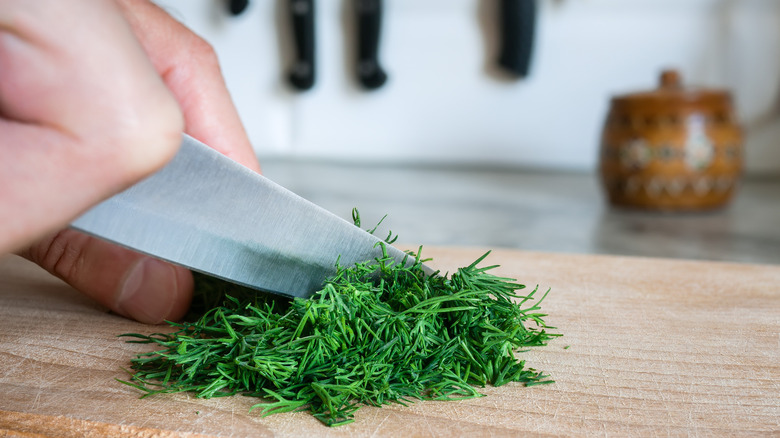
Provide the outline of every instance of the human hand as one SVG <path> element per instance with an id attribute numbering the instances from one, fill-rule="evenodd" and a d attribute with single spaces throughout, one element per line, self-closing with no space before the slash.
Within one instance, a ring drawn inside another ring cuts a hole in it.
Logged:
<path id="1" fill-rule="evenodd" d="M 192 277 L 188 271 L 68 229 L 57 231 L 95 203 L 123 189 L 163 166 L 177 150 L 182 129 L 256 171 L 259 167 L 224 84 L 215 55 L 208 45 L 148 1 L 6 1 L 0 8 L 0 218 L 7 228 L 0 238 L 0 253 L 14 249 L 117 313 L 151 324 L 181 317 L 186 311 L 191 297 Z M 30 241 L 45 236 L 28 247 Z"/>

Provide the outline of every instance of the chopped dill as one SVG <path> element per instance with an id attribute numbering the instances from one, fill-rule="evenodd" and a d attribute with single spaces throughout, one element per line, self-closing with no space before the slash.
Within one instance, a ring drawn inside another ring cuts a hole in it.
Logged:
<path id="1" fill-rule="evenodd" d="M 451 275 L 426 274 L 418 251 L 411 264 L 401 264 L 386 256 L 350 267 L 339 266 L 336 274 L 312 298 L 291 300 L 257 293 L 208 277 L 196 278 L 202 315 L 188 323 L 169 323 L 177 331 L 147 335 L 125 334 L 131 342 L 156 344 L 160 350 L 140 354 L 131 361 L 134 372 L 128 381 L 119 381 L 145 392 L 142 397 L 163 393 L 188 391 L 203 399 L 241 394 L 263 399 L 251 409 L 260 409 L 262 416 L 305 409 L 328 426 L 349 424 L 360 405 L 406 404 L 418 400 L 453 400 L 481 397 L 477 387 L 518 382 L 528 386 L 551 383 L 549 376 L 525 366 L 525 361 L 516 359 L 516 353 L 528 347 L 542 346 L 559 334 L 549 333 L 539 306 L 547 293 L 537 298 L 537 288 L 524 295 L 517 292 L 525 286 L 488 272 L 497 266 L 478 267 L 489 253 Z"/>

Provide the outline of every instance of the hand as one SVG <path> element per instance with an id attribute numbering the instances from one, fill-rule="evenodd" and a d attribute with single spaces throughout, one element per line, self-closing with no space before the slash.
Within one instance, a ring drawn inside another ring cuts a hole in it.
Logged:
<path id="1" fill-rule="evenodd" d="M 225 86 L 212 48 L 148 1 L 56 0 L 6 0 L 0 8 L 0 219 L 5 229 L 0 238 L 0 252 L 15 250 L 116 312 L 149 324 L 179 318 L 187 311 L 193 283 L 189 271 L 67 229 L 56 232 L 88 208 L 162 167 L 177 151 L 182 129 L 250 168 L 260 170 Z"/>

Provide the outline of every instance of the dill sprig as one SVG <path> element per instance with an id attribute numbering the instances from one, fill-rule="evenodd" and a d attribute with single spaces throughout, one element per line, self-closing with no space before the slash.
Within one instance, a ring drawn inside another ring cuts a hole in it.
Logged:
<path id="1" fill-rule="evenodd" d="M 350 423 L 360 404 L 379 406 L 389 403 L 405 404 L 417 400 L 453 400 L 481 397 L 477 387 L 519 382 L 528 386 L 553 382 L 547 375 L 525 366 L 525 360 L 518 360 L 515 353 L 528 347 L 542 346 L 559 334 L 549 333 L 539 306 L 547 293 L 537 298 L 537 289 L 521 295 L 522 284 L 489 273 L 497 266 L 478 267 L 490 252 L 451 275 L 426 274 L 419 252 L 410 255 L 410 263 L 398 263 L 388 255 L 350 267 L 338 266 L 337 272 L 312 298 L 287 300 L 237 288 L 227 283 L 207 279 L 206 296 L 223 296 L 221 304 L 211 307 L 193 322 L 170 323 L 177 331 L 147 335 L 126 333 L 132 342 L 157 344 L 159 350 L 140 354 L 131 361 L 134 372 L 127 384 L 144 392 L 143 397 L 161 393 L 189 391 L 206 398 L 243 394 L 264 399 L 253 407 L 265 415 L 306 409 L 326 425 L 335 426 Z"/>

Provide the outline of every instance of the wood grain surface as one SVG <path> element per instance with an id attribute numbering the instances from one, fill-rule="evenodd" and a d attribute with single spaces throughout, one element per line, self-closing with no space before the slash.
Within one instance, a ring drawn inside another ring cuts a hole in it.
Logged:
<path id="1" fill-rule="evenodd" d="M 256 400 L 246 397 L 201 400 L 186 394 L 162 395 L 139 400 L 137 390 L 116 382 L 134 354 L 149 347 L 126 343 L 116 336 L 128 332 L 153 332 L 161 327 L 144 326 L 109 313 L 28 262 L 13 256 L 0 259 L 0 436 L 46 436 L 69 437 L 100 436 L 235 436 L 330 436 L 334 437 L 608 435 L 626 436 L 671 435 L 780 435 L 780 267 L 618 257 L 529 253 L 497 250 L 486 261 L 503 265 L 496 272 L 552 291 L 542 307 L 549 314 L 547 321 L 565 335 L 549 345 L 523 354 L 530 366 L 550 373 L 557 383 L 529 388 L 514 384 L 483 390 L 487 397 L 457 402 L 419 402 L 409 406 L 363 407 L 357 412 L 355 424 L 330 429 L 305 413 L 286 413 L 263 418 L 247 411 Z M 424 255 L 434 257 L 433 267 L 448 271 L 469 264 L 484 251 L 480 249 L 427 248 Z"/>

